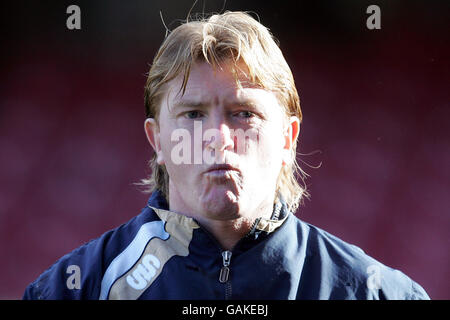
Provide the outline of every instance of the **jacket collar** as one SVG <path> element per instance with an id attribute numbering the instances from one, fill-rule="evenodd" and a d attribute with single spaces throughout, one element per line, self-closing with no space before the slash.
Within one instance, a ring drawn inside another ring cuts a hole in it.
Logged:
<path id="1" fill-rule="evenodd" d="M 165 197 L 160 190 L 155 190 L 151 195 L 148 201 L 147 205 L 150 207 L 155 207 L 159 209 L 169 210 L 169 206 L 167 201 Z"/>
<path id="2" fill-rule="evenodd" d="M 169 210 L 169 206 L 163 194 L 158 190 L 153 192 L 148 201 L 148 207 L 154 210 L 161 220 L 183 225 L 192 228 L 199 228 L 199 226 L 194 219 Z M 270 219 L 264 218 L 258 218 L 255 222 L 254 226 L 250 232 L 251 233 L 263 231 L 269 233 L 274 231 L 281 226 L 289 215 L 289 211 L 283 197 L 279 194 L 277 203 L 274 205 L 274 209 Z"/>
<path id="3" fill-rule="evenodd" d="M 274 231 L 284 223 L 289 214 L 289 212 L 285 203 L 282 199 L 278 199 L 280 200 L 274 205 L 273 213 L 270 219 L 262 218 L 257 219 L 255 229 L 257 230 L 264 231 L 270 233 Z"/>

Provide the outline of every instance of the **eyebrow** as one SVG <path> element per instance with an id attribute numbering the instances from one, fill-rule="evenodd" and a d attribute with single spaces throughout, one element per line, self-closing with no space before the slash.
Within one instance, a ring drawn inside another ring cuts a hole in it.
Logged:
<path id="1" fill-rule="evenodd" d="M 206 108 L 209 104 L 208 102 L 196 101 L 184 100 L 180 100 L 176 102 L 175 102 L 172 107 L 171 109 L 174 110 L 180 108 L 197 108 L 201 109 Z M 226 103 L 226 106 L 235 105 L 244 106 L 255 107 L 256 103 L 253 101 L 249 99 L 244 99 L 240 100 L 233 100 Z"/>
<path id="2" fill-rule="evenodd" d="M 178 101 L 173 104 L 172 109 L 183 108 L 205 108 L 207 105 L 207 103 L 199 101 L 194 101 L 184 100 L 180 100 L 182 101 Z"/>

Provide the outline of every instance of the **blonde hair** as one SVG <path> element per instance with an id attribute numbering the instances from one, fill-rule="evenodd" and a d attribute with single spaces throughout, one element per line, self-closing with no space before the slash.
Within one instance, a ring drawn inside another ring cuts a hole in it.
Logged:
<path id="1" fill-rule="evenodd" d="M 144 99 L 147 118 L 154 118 L 158 123 L 159 108 L 164 90 L 163 85 L 180 75 L 184 76 L 180 90 L 185 91 L 191 68 L 195 62 L 204 61 L 215 67 L 219 66 L 221 62 L 230 61 L 234 62 L 234 68 L 239 69 L 238 64 L 242 62 L 248 69 L 248 75 L 253 83 L 276 94 L 281 106 L 283 106 L 287 117 L 296 116 L 301 122 L 302 116 L 299 98 L 292 73 L 270 31 L 246 12 L 228 12 L 212 15 L 208 18 L 187 21 L 176 28 L 167 35 L 156 55 L 149 71 L 145 89 L 145 95 Z M 296 178 L 297 174 L 304 181 L 305 174 L 298 165 L 296 158 L 296 141 L 292 149 L 292 160 L 290 164 L 283 166 L 277 181 L 277 191 L 283 198 L 291 212 L 295 212 L 306 193 L 306 187 L 301 187 Z M 152 172 L 149 179 L 141 179 L 142 185 L 148 186 L 148 193 L 159 189 L 169 200 L 169 177 L 165 167 L 157 164 L 155 154 L 150 161 Z"/>

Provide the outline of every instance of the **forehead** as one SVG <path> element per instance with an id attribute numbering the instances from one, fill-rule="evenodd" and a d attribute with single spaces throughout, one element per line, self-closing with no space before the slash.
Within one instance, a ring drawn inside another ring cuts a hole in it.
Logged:
<path id="1" fill-rule="evenodd" d="M 183 79 L 182 75 L 180 75 L 168 83 L 166 89 L 166 98 L 169 105 L 181 104 L 188 102 L 191 104 L 242 104 L 269 105 L 273 107 L 275 105 L 279 106 L 278 102 L 274 93 L 251 81 L 245 65 L 241 64 L 235 65 L 230 63 L 222 66 L 214 67 L 205 62 L 193 64 L 184 92 L 182 89 Z"/>

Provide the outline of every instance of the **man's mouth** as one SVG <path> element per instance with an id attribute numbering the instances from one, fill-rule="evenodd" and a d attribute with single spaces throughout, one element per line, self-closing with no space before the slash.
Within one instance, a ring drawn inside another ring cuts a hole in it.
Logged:
<path id="1" fill-rule="evenodd" d="M 217 164 L 210 166 L 204 173 L 208 176 L 214 176 L 221 177 L 226 175 L 230 173 L 233 173 L 240 172 L 240 170 L 233 166 L 228 164 Z"/>

